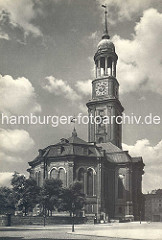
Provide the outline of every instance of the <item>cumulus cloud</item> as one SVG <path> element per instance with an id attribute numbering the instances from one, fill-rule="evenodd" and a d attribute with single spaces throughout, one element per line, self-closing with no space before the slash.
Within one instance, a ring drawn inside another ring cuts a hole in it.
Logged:
<path id="1" fill-rule="evenodd" d="M 92 87 L 92 80 L 88 79 L 90 80 L 84 81 L 77 81 L 76 84 L 77 90 L 81 93 L 86 96 L 89 95 L 90 95 Z"/>
<path id="2" fill-rule="evenodd" d="M 141 139 L 143 140 L 139 140 L 134 144 L 136 145 L 131 145 L 123 144 L 123 149 L 125 150 L 129 150 L 130 155 L 133 156 L 142 156 L 143 159 L 145 164 L 146 165 L 144 170 L 145 172 L 144 176 L 143 177 L 143 186 L 144 192 L 150 191 L 154 189 L 158 189 L 161 188 L 162 177 L 161 173 L 162 163 L 162 139 L 157 145 L 153 146 L 152 147 L 148 139 Z"/>
<path id="3" fill-rule="evenodd" d="M 0 187 L 4 187 L 5 186 L 10 187 L 11 183 L 11 180 L 14 173 L 12 172 L 4 172 L 0 173 Z"/>
<path id="4" fill-rule="evenodd" d="M 15 169 L 17 168 L 17 164 L 25 164 L 23 163 L 24 159 L 24 155 L 27 151 L 31 150 L 34 146 L 34 141 L 30 136 L 28 132 L 24 130 L 14 129 L 16 130 L 4 129 L 0 129 L 0 140 L 1 138 L 0 147 L 0 161 L 1 171 L 9 171 L 9 169 Z M 1 179 L 0 181 L 1 183 Z"/>
<path id="5" fill-rule="evenodd" d="M 16 153 L 28 151 L 30 149 L 34 146 L 34 142 L 32 138 L 30 136 L 28 132 L 24 130 L 14 129 L 16 130 L 4 129 L 0 129 L 0 140 L 1 138 L 0 147 L 1 149 L 8 153 L 9 152 Z"/>
<path id="6" fill-rule="evenodd" d="M 0 28 L 0 39 L 10 40 L 8 39 L 10 39 L 7 33 L 4 33 L 3 30 L 2 32 Z"/>
<path id="7" fill-rule="evenodd" d="M 37 103 L 36 98 L 36 94 L 34 89 L 32 85 L 29 80 L 23 77 L 15 79 L 12 78 L 12 76 L 6 75 L 4 76 L 0 75 L 0 103 L 0 111 L 4 113 L 9 115 L 16 114 L 26 114 L 32 112 L 40 112 L 41 110 L 41 106 Z"/>
<path id="8" fill-rule="evenodd" d="M 2 22 L 2 20 L 4 24 L 4 18 L 5 20 L 7 17 L 7 21 L 11 24 L 12 27 L 17 28 L 15 27 L 21 28 L 24 32 L 25 36 L 31 34 L 36 37 L 41 36 L 42 36 L 42 34 L 39 28 L 33 22 L 36 18 L 41 12 L 41 10 L 38 6 L 38 3 L 37 6 L 36 6 L 33 0 L 7 0 L 3 1 L 4 0 L 0 1 L 0 22 Z"/>
<path id="9" fill-rule="evenodd" d="M 72 86 L 69 86 L 67 82 L 62 80 L 63 79 L 56 79 L 55 77 L 51 76 L 45 78 L 45 82 L 43 88 L 49 92 L 55 94 L 53 95 L 59 96 L 63 95 L 66 99 L 74 101 L 77 100 L 81 99 L 80 98 L 80 96 L 76 93 L 77 92 L 70 87 Z"/>
<path id="10" fill-rule="evenodd" d="M 108 6 L 108 17 L 110 18 L 109 22 L 112 23 L 116 22 L 116 20 L 122 21 L 126 19 L 129 20 L 135 15 L 140 14 L 145 10 L 153 5 L 154 1 L 155 0 L 137 0 L 132 2 L 132 0 L 124 0 L 126 1 L 120 0 L 105 0 L 104 3 L 105 4 Z M 100 10 L 103 3 L 103 0 L 97 0 Z M 114 9 L 113 10 L 113 11 L 110 10 Z"/>
<path id="11" fill-rule="evenodd" d="M 161 79 L 162 73 L 162 49 L 161 45 L 162 41 L 162 27 L 161 29 L 162 21 L 162 14 L 154 9 L 151 9 L 144 11 L 143 16 L 140 21 L 135 27 L 135 33 L 133 36 L 132 40 L 124 39 L 117 35 L 113 37 L 113 41 L 116 47 L 116 51 L 119 56 L 119 59 L 117 67 L 117 71 L 118 79 L 121 84 L 120 88 L 122 93 L 134 91 L 141 89 L 145 91 L 152 91 L 156 93 L 162 94 L 162 83 Z"/>

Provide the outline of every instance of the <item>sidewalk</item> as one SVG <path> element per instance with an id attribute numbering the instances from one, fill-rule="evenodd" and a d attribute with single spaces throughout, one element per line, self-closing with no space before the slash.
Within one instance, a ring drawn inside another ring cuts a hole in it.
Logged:
<path id="1" fill-rule="evenodd" d="M 135 222 L 131 222 L 133 223 L 113 223 L 112 225 L 108 224 L 100 225 L 94 225 L 93 228 L 80 229 L 77 225 L 75 228 L 75 232 L 72 234 L 79 234 L 84 235 L 105 237 L 120 238 L 138 239 L 145 240 L 153 240 L 157 239 L 162 240 L 162 223 L 152 223 L 142 222 L 142 224 Z"/>

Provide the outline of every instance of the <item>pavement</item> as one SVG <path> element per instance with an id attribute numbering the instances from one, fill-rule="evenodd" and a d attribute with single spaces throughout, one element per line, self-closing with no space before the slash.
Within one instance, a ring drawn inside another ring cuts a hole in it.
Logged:
<path id="1" fill-rule="evenodd" d="M 89 228 L 85 233 L 85 230 L 83 229 L 76 228 L 76 232 L 72 234 L 77 234 L 93 236 L 107 237 L 121 239 L 131 239 L 150 240 L 156 240 L 154 239 L 162 240 L 162 223 L 155 223 L 142 222 L 142 224 L 135 222 L 131 222 L 129 223 L 118 223 L 99 225 L 95 225 L 95 227 L 91 228 Z"/>
<path id="2" fill-rule="evenodd" d="M 72 233 L 70 225 L 65 225 L 45 226 L 47 227 L 39 226 L 24 226 L 0 227 L 0 240 L 22 240 L 26 239 L 35 240 L 39 239 L 40 240 L 54 240 L 52 239 L 59 240 L 67 239 L 71 240 L 75 239 L 79 239 L 86 240 L 84 239 L 95 240 L 132 240 L 136 239 L 145 240 L 156 240 L 154 239 L 162 240 L 162 223 L 152 223 L 142 222 L 142 224 L 135 222 L 129 223 L 114 223 L 90 225 L 90 224 L 79 225 L 75 225 L 75 231 L 76 232 Z"/>

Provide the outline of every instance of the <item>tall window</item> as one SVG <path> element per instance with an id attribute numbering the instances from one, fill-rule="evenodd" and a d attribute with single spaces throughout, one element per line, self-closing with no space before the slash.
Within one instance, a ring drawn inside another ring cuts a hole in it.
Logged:
<path id="1" fill-rule="evenodd" d="M 119 199 L 123 199 L 124 186 L 123 185 L 123 179 L 120 175 L 118 178 L 118 197 Z"/>
<path id="2" fill-rule="evenodd" d="M 93 196 L 93 170 L 92 169 L 88 169 L 87 174 L 87 195 L 92 196 Z"/>
<path id="3" fill-rule="evenodd" d="M 53 179 L 57 179 L 58 177 L 58 172 L 56 168 L 52 169 L 52 170 L 50 174 L 50 178 Z"/>
<path id="4" fill-rule="evenodd" d="M 38 186 L 41 186 L 41 172 L 39 170 L 38 175 Z"/>
<path id="5" fill-rule="evenodd" d="M 66 185 L 66 174 L 64 169 L 62 168 L 60 168 L 58 174 L 58 178 L 62 181 L 64 188 Z"/>
<path id="6" fill-rule="evenodd" d="M 80 168 L 78 172 L 78 181 L 80 181 L 82 185 L 82 192 L 84 192 L 84 172 L 85 172 L 83 168 Z"/>

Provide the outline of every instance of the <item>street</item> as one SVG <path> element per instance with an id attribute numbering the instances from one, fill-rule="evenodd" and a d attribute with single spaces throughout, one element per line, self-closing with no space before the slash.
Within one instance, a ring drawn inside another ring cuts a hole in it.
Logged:
<path id="1" fill-rule="evenodd" d="M 114 223 L 100 224 L 92 225 L 94 224 L 75 225 L 75 232 L 72 232 L 72 225 L 55 225 L 51 226 L 51 225 L 45 227 L 41 226 L 18 226 L 4 227 L 0 227 L 0 240 L 22 240 L 27 239 L 36 240 L 36 239 L 43 240 L 43 239 L 50 240 L 54 240 L 52 239 L 59 240 L 67 239 L 71 240 L 78 239 L 86 240 L 84 239 L 95 240 L 126 240 L 124 239 L 131 240 L 135 239 L 146 240 L 156 240 L 154 239 L 162 240 L 162 223 L 158 223 L 152 222 L 153 223 L 142 222 L 142 225 L 138 222 L 132 222 L 130 223 Z"/>
<path id="2" fill-rule="evenodd" d="M 55 226 L 45 226 L 47 227 L 39 226 L 31 226 L 11 227 L 1 227 L 0 230 L 0 240 L 22 240 L 26 239 L 37 240 L 35 239 L 44 240 L 42 239 L 50 240 L 54 240 L 52 239 L 59 240 L 67 239 L 71 240 L 76 239 L 80 239 L 85 240 L 83 239 L 96 240 L 112 240 L 112 238 L 104 237 L 90 236 L 86 235 L 86 231 L 90 230 L 88 229 L 92 229 L 96 226 L 90 225 L 75 226 L 75 233 L 74 235 L 71 231 L 71 226 L 69 225 L 59 226 L 61 225 Z M 79 230 L 84 230 L 84 235 L 77 234 L 78 229 Z M 118 238 L 113 238 L 113 240 L 116 240 L 120 238 Z M 126 239 L 122 239 L 120 240 L 124 240 Z"/>

